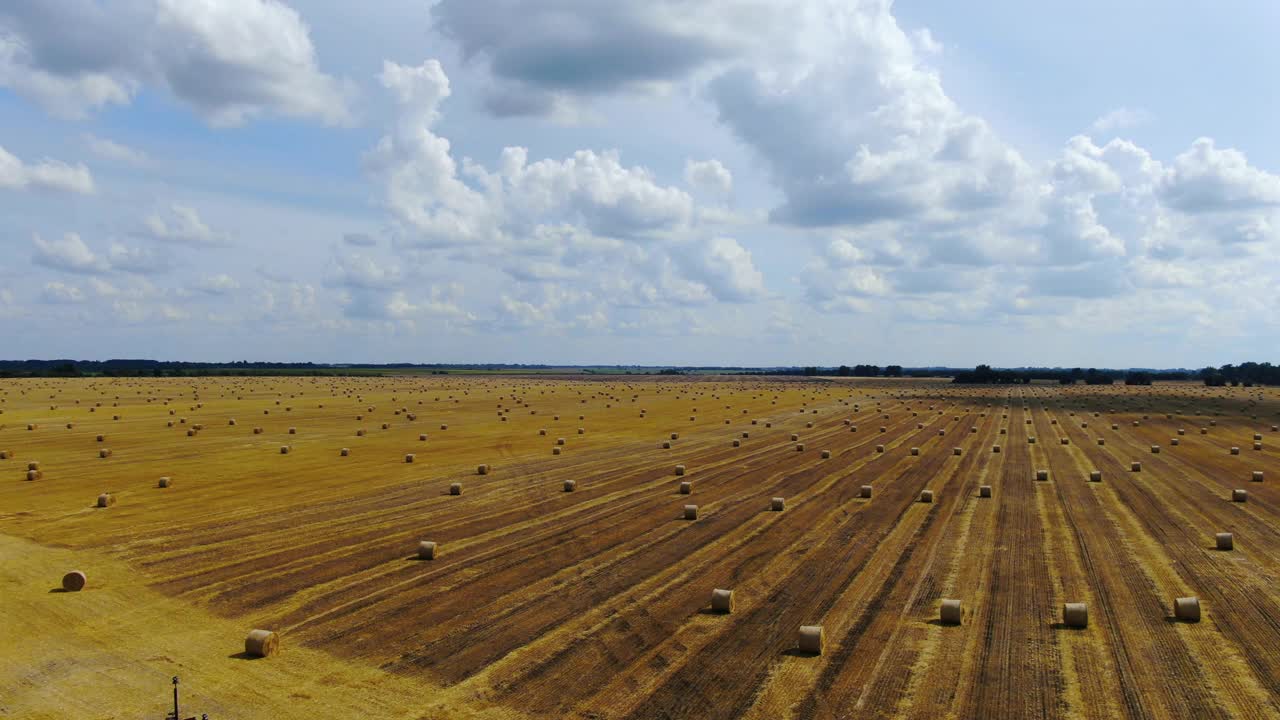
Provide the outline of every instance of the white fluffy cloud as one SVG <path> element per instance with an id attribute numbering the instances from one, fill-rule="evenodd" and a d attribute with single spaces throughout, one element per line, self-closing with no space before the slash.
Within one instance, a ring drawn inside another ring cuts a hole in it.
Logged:
<path id="1" fill-rule="evenodd" d="M 255 116 L 266 113 L 343 122 L 350 117 L 343 83 L 319 71 L 308 28 L 296 11 L 278 0 L 122 0 L 108 5 L 86 0 L 44 0 L 34 3 L 17 3 L 0 10 L 0 85 L 31 98 L 59 116 L 78 118 L 107 105 L 127 105 L 144 86 L 162 87 L 215 126 L 238 125 Z"/>
<path id="2" fill-rule="evenodd" d="M 34 263 L 52 269 L 67 272 L 88 274 L 106 272 L 109 268 L 109 264 L 93 252 L 76 233 L 66 233 L 63 238 L 47 240 L 36 234 L 33 239 L 35 250 L 32 258 Z"/>
<path id="3" fill-rule="evenodd" d="M 728 169 L 716 159 L 703 161 L 687 160 L 685 167 L 685 181 L 692 187 L 705 193 L 713 195 L 728 195 L 732 189 L 732 175 Z"/>
<path id="4" fill-rule="evenodd" d="M 147 166 L 150 162 L 150 158 L 144 151 L 89 133 L 82 135 L 82 139 L 91 152 L 104 160 L 136 166 Z"/>
<path id="5" fill-rule="evenodd" d="M 85 194 L 92 194 L 95 189 L 93 178 L 88 168 L 83 164 L 70 165 L 64 162 L 47 158 L 35 163 L 25 163 L 0 145 L 0 189 L 16 189 L 37 188 Z"/>
<path id="6" fill-rule="evenodd" d="M 230 242 L 227 234 L 213 230 L 205 223 L 194 208 L 178 204 L 170 205 L 168 218 L 158 213 L 151 213 L 144 220 L 138 234 L 152 240 L 180 245 L 213 247 L 226 245 Z"/>

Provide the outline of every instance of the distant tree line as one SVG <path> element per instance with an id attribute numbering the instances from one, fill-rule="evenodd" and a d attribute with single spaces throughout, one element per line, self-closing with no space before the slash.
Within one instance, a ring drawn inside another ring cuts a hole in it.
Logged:
<path id="1" fill-rule="evenodd" d="M 1124 370 L 1088 368 L 1077 368 L 1069 369 L 1051 368 L 994 369 L 989 365 L 979 365 L 972 371 L 960 371 L 953 374 L 953 382 L 967 384 L 1026 384 L 1036 380 L 1055 381 L 1064 385 L 1080 383 L 1088 385 L 1110 385 L 1120 381 L 1127 385 L 1150 385 L 1156 380 L 1170 381 L 1191 379 L 1191 373 L 1180 370 L 1144 370 L 1136 369 Z"/>
<path id="2" fill-rule="evenodd" d="M 1264 363 L 1248 362 L 1237 365 L 1228 364 L 1217 368 L 1207 367 L 1198 372 L 1198 376 L 1207 386 L 1222 386 L 1227 385 L 1236 386 L 1243 385 L 1247 387 L 1255 385 L 1280 385 L 1280 366 L 1275 366 L 1268 362 Z"/>

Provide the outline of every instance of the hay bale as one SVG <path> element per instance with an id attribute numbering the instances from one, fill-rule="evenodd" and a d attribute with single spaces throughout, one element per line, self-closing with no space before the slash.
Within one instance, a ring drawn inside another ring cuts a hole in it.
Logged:
<path id="1" fill-rule="evenodd" d="M 992 452 L 993 454 L 997 454 L 1001 452 L 1001 446 L 999 445 L 993 445 L 992 448 Z"/>
<path id="2" fill-rule="evenodd" d="M 282 445 L 280 448 L 280 454 L 284 455 L 289 453 L 290 451 L 290 446 L 286 445 Z"/>
<path id="3" fill-rule="evenodd" d="M 785 499 L 781 497 L 772 497 L 770 504 L 770 510 L 774 512 L 782 512 L 785 508 Z"/>
<path id="4" fill-rule="evenodd" d="M 263 658 L 274 656 L 278 653 L 279 642 L 277 633 L 265 630 L 255 629 L 250 631 L 245 640 L 245 655 Z"/>
<path id="5" fill-rule="evenodd" d="M 910 450 L 910 455 L 913 456 L 918 456 L 920 453 L 920 449 L 917 447 L 911 447 Z"/>
<path id="6" fill-rule="evenodd" d="M 404 463 L 414 463 L 417 456 L 413 453 L 407 453 L 404 458 Z"/>
<path id="7" fill-rule="evenodd" d="M 953 454 L 954 456 L 958 456 L 962 455 L 962 448 L 958 447 L 954 447 L 956 448 L 953 448 Z"/>
<path id="8" fill-rule="evenodd" d="M 1215 533 L 1216 549 L 1226 551 L 1233 550 L 1233 534 L 1226 532 Z"/>
<path id="9" fill-rule="evenodd" d="M 734 591 L 725 589 L 713 589 L 711 596 L 711 609 L 715 612 L 730 614 L 733 612 L 735 604 L 734 597 Z"/>
<path id="10" fill-rule="evenodd" d="M 822 450 L 819 456 L 823 459 L 827 459 L 831 458 L 831 450 Z"/>
<path id="11" fill-rule="evenodd" d="M 1159 454 L 1160 452 L 1160 446 L 1158 445 L 1152 445 L 1151 448 L 1151 453 L 1155 454 Z"/>
<path id="12" fill-rule="evenodd" d="M 261 427 L 254 427 L 252 431 L 252 434 L 256 434 L 255 435 L 264 433 L 263 432 L 263 428 Z"/>
<path id="13" fill-rule="evenodd" d="M 477 475 L 487 475 L 489 472 L 489 465 L 485 464 L 479 464 L 477 467 Z"/>
<path id="14" fill-rule="evenodd" d="M 663 441 L 660 446 L 663 449 L 670 449 L 671 445 L 670 441 Z"/>
<path id="15" fill-rule="evenodd" d="M 1034 436 L 1028 436 L 1028 444 L 1036 444 L 1036 437 Z"/>
<path id="16" fill-rule="evenodd" d="M 1089 479 L 1090 482 L 1102 482 L 1102 472 L 1095 470 L 1090 472 Z"/>
<path id="17" fill-rule="evenodd" d="M 72 570 L 64 575 L 61 582 L 61 586 L 64 591 L 71 592 L 76 592 L 80 591 L 84 588 L 87 581 L 86 575 L 82 571 Z"/>
<path id="18" fill-rule="evenodd" d="M 796 451 L 801 452 L 805 450 L 805 447 L 804 443 L 798 443 L 795 447 Z"/>
<path id="19" fill-rule="evenodd" d="M 1045 469 L 1040 469 L 1036 471 L 1035 479 L 1038 481 L 1048 481 L 1049 477 L 1049 471 Z"/>
<path id="20" fill-rule="evenodd" d="M 940 611 L 940 623 L 950 625 L 959 625 L 962 621 L 962 612 L 961 601 L 958 599 L 949 599 L 945 598 L 941 600 Z"/>
<path id="21" fill-rule="evenodd" d="M 556 445 L 560 446 L 564 446 L 566 443 L 566 439 L 562 437 L 558 438 L 557 437 Z"/>
<path id="22" fill-rule="evenodd" d="M 1262 449 L 1262 443 L 1260 442 L 1254 442 L 1253 445 L 1253 449 L 1256 451 L 1261 451 Z"/>
<path id="23" fill-rule="evenodd" d="M 1067 445 L 1071 444 L 1069 438 L 1063 437 L 1064 438 L 1060 438 L 1060 444 L 1063 445 Z"/>
<path id="24" fill-rule="evenodd" d="M 1180 444 L 1180 440 L 1176 437 L 1172 437 L 1170 441 L 1171 446 L 1179 446 Z"/>
<path id="25" fill-rule="evenodd" d="M 35 481 L 43 478 L 43 472 L 39 470 L 28 470 L 26 474 L 26 480 L 31 481 Z"/>
<path id="26" fill-rule="evenodd" d="M 696 520 L 698 513 L 698 505 L 688 504 L 683 507 L 683 518 L 686 520 Z"/>
<path id="27" fill-rule="evenodd" d="M 1259 470 L 1260 471 L 1252 471 L 1251 478 L 1251 482 L 1263 482 L 1264 476 L 1264 472 Z"/>
<path id="28" fill-rule="evenodd" d="M 1105 439 L 1101 438 L 1097 438 L 1097 445 L 1101 446 L 1105 446 Z"/>
<path id="29" fill-rule="evenodd" d="M 560 455 L 561 453 L 561 448 L 557 446 L 552 448 L 552 454 L 555 455 Z"/>
<path id="30" fill-rule="evenodd" d="M 340 448 L 340 455 L 341 457 L 345 457 L 349 456 L 350 452 L 349 448 Z"/>
<path id="31" fill-rule="evenodd" d="M 821 655 L 823 651 L 824 639 L 823 630 L 822 626 L 801 626 L 799 630 L 799 651 L 805 653 L 817 655 Z"/>
<path id="32" fill-rule="evenodd" d="M 107 448 L 103 448 L 99 450 L 99 458 L 109 458 L 112 454 L 112 450 Z"/>
<path id="33" fill-rule="evenodd" d="M 678 476 L 682 476 L 686 473 L 686 468 L 684 464 L 680 464 L 675 466 L 675 474 Z"/>
<path id="34" fill-rule="evenodd" d="M 11 451 L 7 450 L 0 450 L 0 460 L 10 459 L 12 455 Z"/>
<path id="35" fill-rule="evenodd" d="M 992 487 L 989 485 L 981 485 L 979 489 L 979 498 L 988 498 L 992 497 Z"/>
<path id="36" fill-rule="evenodd" d="M 741 443 L 739 439 L 733 439 L 731 445 L 732 443 L 732 447 L 740 447 Z"/>
<path id="37" fill-rule="evenodd" d="M 458 496 L 462 495 L 463 488 L 461 482 L 455 482 L 451 484 L 449 490 L 449 494 L 453 496 Z"/>
<path id="38" fill-rule="evenodd" d="M 1230 449 L 1230 454 L 1233 455 L 1239 455 L 1240 451 L 1239 447 L 1233 445 Z"/>
<path id="39" fill-rule="evenodd" d="M 1131 472 L 1141 472 L 1141 463 L 1136 461 L 1131 463 Z"/>
<path id="40" fill-rule="evenodd" d="M 576 488 L 576 481 L 572 480 L 565 480 L 563 483 L 563 492 L 573 492 Z"/>
<path id="41" fill-rule="evenodd" d="M 1175 598 L 1174 603 L 1174 616 L 1179 620 L 1192 623 L 1199 622 L 1201 615 L 1200 605 L 1198 597 L 1193 596 Z"/>
<path id="42" fill-rule="evenodd" d="M 679 485 L 679 493 L 687 495 L 691 494 L 692 488 L 691 482 L 687 481 L 682 481 Z"/>
<path id="43" fill-rule="evenodd" d="M 669 437 L 670 440 L 678 440 L 680 434 L 676 433 L 671 433 Z"/>
<path id="44" fill-rule="evenodd" d="M 99 435 L 96 435 L 96 441 L 99 442 L 104 442 L 105 440 L 105 435 L 101 434 L 97 434 Z"/>
<path id="45" fill-rule="evenodd" d="M 358 429 L 356 432 L 356 436 L 359 437 L 363 437 L 367 434 L 365 429 Z"/>
<path id="46" fill-rule="evenodd" d="M 107 508 L 116 504 L 116 500 L 115 496 L 109 493 L 103 493 L 98 496 L 96 504 L 98 508 Z"/>
<path id="47" fill-rule="evenodd" d="M 425 433 L 418 435 L 418 439 L 421 443 L 427 440 L 427 435 Z"/>
<path id="48" fill-rule="evenodd" d="M 437 543 L 430 541 L 420 541 L 418 546 L 417 557 L 421 560 L 434 560 L 437 553 Z"/>
<path id="49" fill-rule="evenodd" d="M 876 453 L 884 453 L 885 451 L 885 446 L 883 445 L 876 445 L 875 450 Z"/>
<path id="50" fill-rule="evenodd" d="M 1247 502 L 1248 494 L 1246 490 L 1242 489 L 1233 489 L 1231 499 L 1234 502 L 1238 502 L 1242 503 Z"/>
<path id="51" fill-rule="evenodd" d="M 1063 624 L 1068 627 L 1077 628 L 1086 628 L 1088 625 L 1088 615 L 1087 604 L 1082 602 L 1076 602 L 1063 604 Z"/>
<path id="52" fill-rule="evenodd" d="M 167 476 L 161 476 L 158 481 L 158 488 L 169 488 L 171 485 L 171 478 Z"/>
<path id="53" fill-rule="evenodd" d="M 920 494 L 919 498 L 919 502 L 924 503 L 933 503 L 933 491 L 929 490 L 923 490 Z"/>

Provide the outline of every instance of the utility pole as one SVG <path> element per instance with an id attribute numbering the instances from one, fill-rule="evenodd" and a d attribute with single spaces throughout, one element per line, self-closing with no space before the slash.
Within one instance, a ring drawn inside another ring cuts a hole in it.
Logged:
<path id="1" fill-rule="evenodd" d="M 179 683 L 179 679 L 178 676 L 173 676 L 172 680 L 173 688 L 173 709 L 172 720 L 180 720 L 178 687 Z"/>

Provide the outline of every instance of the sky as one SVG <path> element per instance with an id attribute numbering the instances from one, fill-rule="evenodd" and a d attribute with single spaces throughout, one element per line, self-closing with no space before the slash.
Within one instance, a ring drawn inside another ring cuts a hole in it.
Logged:
<path id="1" fill-rule="evenodd" d="M 921 366 L 1195 367 L 1274 358 L 1280 337 L 1280 105 L 1280 5 L 1269 0 L 1047 3 L 929 0 L 381 0 L 45 0 L 0 5 L 0 321 L 9 358 L 778 366 L 870 363 Z"/>

